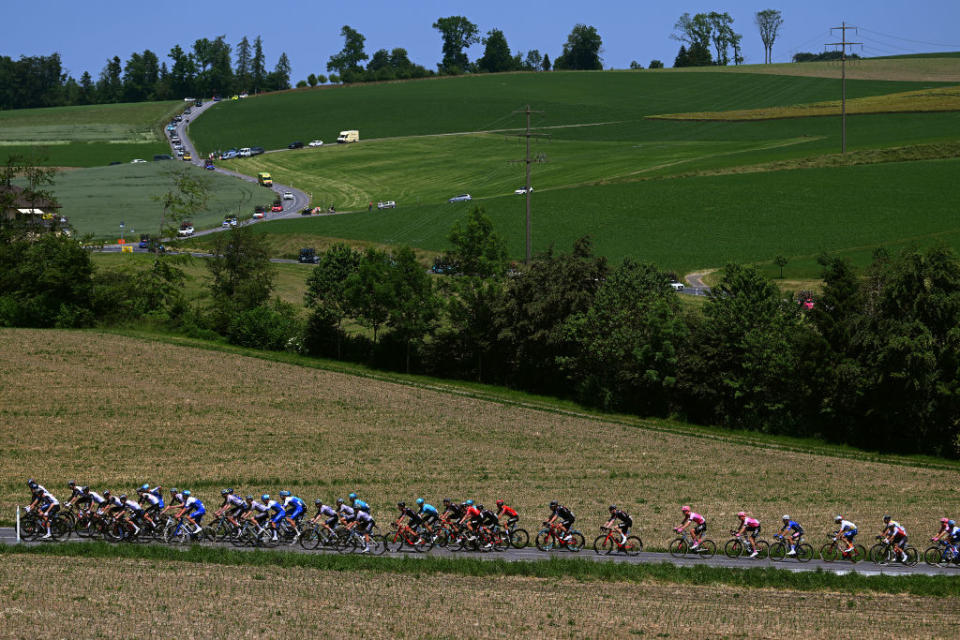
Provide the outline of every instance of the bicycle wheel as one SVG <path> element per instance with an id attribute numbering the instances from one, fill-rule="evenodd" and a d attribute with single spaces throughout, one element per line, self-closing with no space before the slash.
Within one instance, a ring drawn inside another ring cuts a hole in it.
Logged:
<path id="1" fill-rule="evenodd" d="M 769 553 L 770 559 L 775 562 L 783 561 L 786 556 L 787 550 L 787 546 L 785 542 L 780 541 L 770 546 Z"/>
<path id="2" fill-rule="evenodd" d="M 278 546 L 280 542 L 279 537 L 274 529 L 266 528 L 259 532 L 257 537 L 259 544 L 267 548 L 274 548 Z"/>
<path id="3" fill-rule="evenodd" d="M 671 556 L 677 558 L 682 557 L 688 552 L 688 544 L 684 538 L 676 538 L 669 543 L 668 550 Z"/>
<path id="4" fill-rule="evenodd" d="M 764 540 L 758 540 L 754 543 L 755 545 L 755 549 L 757 553 L 756 559 L 764 560 L 769 558 L 769 548 L 770 546 L 768 542 Z"/>
<path id="5" fill-rule="evenodd" d="M 942 564 L 946 564 L 944 560 L 944 550 L 939 546 L 931 546 L 926 549 L 923 555 L 924 560 L 927 565 L 934 566 L 939 566 Z"/>
<path id="6" fill-rule="evenodd" d="M 643 549 L 643 544 L 641 539 L 637 536 L 629 536 L 625 545 L 624 546 L 624 552 L 629 556 L 637 556 Z"/>
<path id="7" fill-rule="evenodd" d="M 386 542 L 384 536 L 380 535 L 371 535 L 369 544 L 368 545 L 370 555 L 382 555 L 386 550 Z"/>
<path id="8" fill-rule="evenodd" d="M 903 550 L 907 560 L 903 562 L 907 566 L 912 567 L 917 565 L 919 560 L 919 554 L 916 548 L 911 547 L 907 547 Z"/>
<path id="9" fill-rule="evenodd" d="M 310 527 L 302 533 L 299 539 L 299 543 L 302 548 L 309 550 L 313 550 L 317 548 L 321 542 L 318 529 L 317 527 Z"/>
<path id="10" fill-rule="evenodd" d="M 700 544 L 695 548 L 690 549 L 690 552 L 701 558 L 710 559 L 716 554 L 716 544 L 711 539 L 705 539 L 700 541 Z"/>
<path id="11" fill-rule="evenodd" d="M 608 555 L 616 551 L 617 546 L 612 537 L 606 534 L 597 536 L 593 543 L 593 549 L 598 554 Z"/>
<path id="12" fill-rule="evenodd" d="M 51 522 L 51 536 L 54 540 L 69 539 L 70 535 L 72 532 L 72 524 L 65 518 L 56 517 Z"/>
<path id="13" fill-rule="evenodd" d="M 21 539 L 28 540 L 38 535 L 42 529 L 39 524 L 39 523 L 35 517 L 31 515 L 24 515 L 20 521 L 20 529 Z"/>
<path id="14" fill-rule="evenodd" d="M 866 560 L 867 556 L 867 551 L 863 544 L 856 544 L 850 553 L 849 556 L 851 563 L 855 563 Z"/>
<path id="15" fill-rule="evenodd" d="M 570 532 L 571 540 L 567 544 L 567 549 L 573 552 L 578 552 L 585 546 L 586 542 L 584 536 L 578 531 L 575 530 Z"/>
<path id="16" fill-rule="evenodd" d="M 869 559 L 874 563 L 879 564 L 889 562 L 889 555 L 890 545 L 879 543 L 871 546 L 869 553 Z"/>
<path id="17" fill-rule="evenodd" d="M 806 563 L 813 559 L 814 555 L 814 551 L 811 545 L 805 543 L 801 543 L 795 547 L 796 555 L 797 560 L 801 563 Z"/>
<path id="18" fill-rule="evenodd" d="M 840 553 L 836 543 L 830 542 L 831 543 L 826 543 L 820 548 L 819 555 L 822 560 L 827 563 L 836 561 L 839 557 Z"/>
<path id="19" fill-rule="evenodd" d="M 523 529 L 515 529 L 510 532 L 509 539 L 511 546 L 518 549 L 528 546 L 529 542 L 529 533 Z"/>
<path id="20" fill-rule="evenodd" d="M 732 559 L 734 558 L 738 558 L 744 553 L 744 545 L 741 540 L 735 538 L 730 540 L 725 544 L 724 551 L 726 556 Z"/>
<path id="21" fill-rule="evenodd" d="M 535 546 L 541 551 L 549 551 L 553 549 L 556 544 L 556 539 L 549 530 L 541 530 L 537 535 L 535 539 Z"/>

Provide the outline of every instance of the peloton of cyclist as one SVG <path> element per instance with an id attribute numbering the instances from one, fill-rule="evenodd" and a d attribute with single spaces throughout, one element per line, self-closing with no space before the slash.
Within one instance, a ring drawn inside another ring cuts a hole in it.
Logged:
<path id="1" fill-rule="evenodd" d="M 575 520 L 575 516 L 571 510 L 554 499 L 550 504 L 551 514 L 545 522 L 548 526 L 557 522 L 564 534 L 562 539 L 568 543 L 572 538 L 569 532 Z"/>
<path id="2" fill-rule="evenodd" d="M 438 523 L 439 517 L 439 513 L 435 507 L 428 503 L 427 504 L 423 498 L 418 497 L 415 502 L 418 506 L 418 513 L 422 520 L 424 526 L 431 535 L 433 535 L 434 531 L 433 527 Z"/>
<path id="3" fill-rule="evenodd" d="M 854 547 L 854 541 L 858 531 L 856 524 L 850 521 L 844 519 L 841 515 L 836 515 L 835 521 L 839 527 L 838 531 L 834 534 L 834 539 L 844 543 L 844 548 L 842 551 L 844 555 L 849 554 Z"/>
<path id="4" fill-rule="evenodd" d="M 897 553 L 897 558 L 902 562 L 906 562 L 907 558 L 905 551 L 906 545 L 908 541 L 908 536 L 905 528 L 898 521 L 893 521 L 890 515 L 884 515 L 883 520 L 885 524 L 884 528 L 881 534 L 884 538 L 885 542 L 893 545 L 894 552 Z"/>
<path id="5" fill-rule="evenodd" d="M 702 535 L 706 531 L 707 527 L 704 517 L 700 514 L 692 511 L 690 506 L 685 505 L 680 508 L 685 520 L 674 530 L 680 535 L 684 531 L 690 527 L 692 543 L 689 549 L 694 550 L 698 548 L 702 539 Z"/>
<path id="6" fill-rule="evenodd" d="M 757 519 L 747 516 L 746 512 L 742 511 L 738 513 L 738 517 L 741 523 L 739 528 L 735 533 L 736 536 L 748 536 L 748 541 L 751 551 L 750 558 L 754 558 L 758 556 L 759 552 L 756 546 L 756 539 L 761 529 L 760 523 Z"/>
<path id="7" fill-rule="evenodd" d="M 610 518 L 603 526 L 603 528 L 610 529 L 614 529 L 621 536 L 620 545 L 626 544 L 628 534 L 633 524 L 632 518 L 624 511 L 620 509 L 615 505 L 610 505 L 608 509 L 610 513 Z M 616 521 L 620 522 L 619 526 Z"/>
<path id="8" fill-rule="evenodd" d="M 500 499 L 496 499 L 496 505 L 498 510 L 497 515 L 500 520 L 505 517 L 507 518 L 505 526 L 507 530 L 512 530 L 516 525 L 519 519 L 517 511 L 505 504 L 504 500 Z"/>
<path id="9" fill-rule="evenodd" d="M 785 514 L 782 517 L 783 524 L 778 533 L 789 543 L 789 550 L 786 556 L 796 556 L 796 545 L 802 537 L 804 531 L 801 525 L 797 522 L 791 519 L 790 516 Z"/>

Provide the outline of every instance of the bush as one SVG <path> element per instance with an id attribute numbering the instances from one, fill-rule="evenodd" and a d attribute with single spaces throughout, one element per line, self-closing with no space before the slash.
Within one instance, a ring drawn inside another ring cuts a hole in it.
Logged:
<path id="1" fill-rule="evenodd" d="M 293 305 L 275 299 L 271 305 L 261 305 L 239 313 L 231 319 L 227 331 L 228 341 L 239 346 L 260 349 L 280 351 L 285 350 L 291 339 L 299 338 L 300 326 Z"/>

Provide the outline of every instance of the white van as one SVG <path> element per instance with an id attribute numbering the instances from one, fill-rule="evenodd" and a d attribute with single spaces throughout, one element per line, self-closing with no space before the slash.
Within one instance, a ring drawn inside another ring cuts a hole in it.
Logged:
<path id="1" fill-rule="evenodd" d="M 344 130 L 346 131 L 341 131 L 337 139 L 337 143 L 350 143 L 359 141 L 359 130 Z"/>
<path id="2" fill-rule="evenodd" d="M 239 158 L 240 157 L 249 157 L 252 155 L 251 148 L 241 148 L 238 153 Z"/>

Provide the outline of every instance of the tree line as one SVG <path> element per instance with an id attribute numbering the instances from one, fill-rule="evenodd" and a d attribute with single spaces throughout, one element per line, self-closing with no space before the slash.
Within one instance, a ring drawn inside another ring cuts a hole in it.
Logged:
<path id="1" fill-rule="evenodd" d="M 278 300 L 265 236 L 244 225 L 216 235 L 203 299 L 189 303 L 184 296 L 182 257 L 159 254 L 147 269 L 97 268 L 76 239 L 53 233 L 24 233 L 8 220 L 0 225 L 0 326 L 70 327 L 145 323 L 194 336 L 262 349 L 280 350 L 363 363 L 378 368 L 478 381 L 567 398 L 604 410 L 681 419 L 701 424 L 831 440 L 873 450 L 960 456 L 960 260 L 949 248 L 909 249 L 896 256 L 878 249 L 869 268 L 858 270 L 842 257 L 821 256 L 824 286 L 811 308 L 779 290 L 753 266 L 727 264 L 702 308 L 683 305 L 669 284 L 673 276 L 659 267 L 627 258 L 617 266 L 594 254 L 589 238 L 578 239 L 569 253 L 547 250 L 528 264 L 511 268 L 502 242 L 479 208 L 449 233 L 450 249 L 438 260 L 452 276 L 431 276 L 410 248 L 357 250 L 342 244 L 324 250 L 308 277 L 303 307 Z M 178 184 L 171 200 L 160 199 L 172 228 L 192 191 Z"/>

